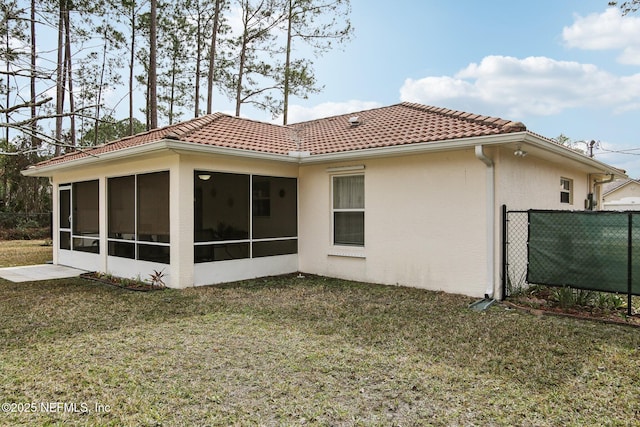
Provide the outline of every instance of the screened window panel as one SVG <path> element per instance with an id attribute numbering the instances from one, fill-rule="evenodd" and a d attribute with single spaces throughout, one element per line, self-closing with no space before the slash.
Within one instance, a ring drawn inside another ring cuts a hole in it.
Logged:
<path id="1" fill-rule="evenodd" d="M 364 246 L 364 212 L 334 212 L 334 244 L 341 245 Z"/>
<path id="2" fill-rule="evenodd" d="M 134 240 L 135 236 L 135 176 L 127 176 L 123 177 L 111 178 L 108 181 L 108 237 L 127 240 Z"/>
<path id="3" fill-rule="evenodd" d="M 297 237 L 297 180 L 292 178 L 253 176 L 253 215 L 252 222 L 254 239 L 293 237 Z"/>
<path id="4" fill-rule="evenodd" d="M 97 180 L 73 183 L 73 234 L 77 236 L 88 236 L 97 237 L 99 234 L 99 183 Z M 74 250 L 76 247 L 75 240 L 74 242 Z"/>
<path id="5" fill-rule="evenodd" d="M 199 245 L 194 247 L 194 257 L 196 263 L 231 260 L 238 259 L 244 259 L 249 258 L 249 242 L 245 243 L 233 243 L 210 245 Z"/>
<path id="6" fill-rule="evenodd" d="M 364 209 L 364 175 L 356 175 L 354 176 L 342 176 L 333 178 L 333 209 Z"/>
<path id="7" fill-rule="evenodd" d="M 137 234 L 138 240 L 143 241 L 159 242 L 168 243 L 170 234 L 169 215 L 169 172 L 159 172 L 147 174 L 138 175 L 137 180 L 138 213 Z"/>
<path id="8" fill-rule="evenodd" d="M 138 260 L 141 260 L 166 264 L 170 264 L 170 247 L 168 246 L 151 245 L 143 244 L 137 244 L 138 254 Z"/>
<path id="9" fill-rule="evenodd" d="M 61 231 L 60 234 L 60 244 L 59 242 L 60 249 L 69 250 L 71 250 L 71 233 L 67 231 Z"/>
<path id="10" fill-rule="evenodd" d="M 135 259 L 135 243 L 112 241 L 108 242 L 108 254 L 111 256 L 115 256 L 124 258 Z"/>
<path id="11" fill-rule="evenodd" d="M 60 228 L 64 228 L 67 229 L 71 228 L 70 216 L 71 214 L 71 192 L 68 188 L 59 192 L 59 210 L 60 214 L 59 221 Z"/>
<path id="12" fill-rule="evenodd" d="M 257 242 L 253 242 L 252 255 L 254 258 L 270 256 L 293 254 L 297 253 L 297 239 L 292 239 L 288 240 L 281 240 Z"/>
<path id="13" fill-rule="evenodd" d="M 81 238 L 73 238 L 73 250 L 78 251 L 97 254 L 100 252 L 99 243 L 99 239 Z"/>
<path id="14" fill-rule="evenodd" d="M 194 238 L 196 242 L 240 240 L 249 239 L 249 175 L 195 171 L 194 176 L 194 195 L 195 199 L 194 210 L 195 234 Z M 201 179 L 207 175 L 209 179 Z"/>

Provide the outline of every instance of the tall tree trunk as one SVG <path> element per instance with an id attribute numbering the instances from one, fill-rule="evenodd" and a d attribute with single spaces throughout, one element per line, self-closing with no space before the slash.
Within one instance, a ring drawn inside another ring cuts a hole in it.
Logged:
<path id="1" fill-rule="evenodd" d="M 149 115 L 150 122 L 149 126 L 152 130 L 158 127 L 158 115 L 157 92 L 157 62 L 156 58 L 157 52 L 157 0 L 151 0 L 150 27 L 150 41 L 149 64 L 149 85 L 148 89 L 149 95 Z"/>
<path id="2" fill-rule="evenodd" d="M 99 82 L 97 102 L 96 108 L 94 140 L 93 146 L 98 145 L 98 139 L 100 120 L 100 110 L 102 98 L 102 94 L 104 78 L 105 70 L 106 66 L 107 40 L 107 28 L 105 25 L 104 34 L 103 57 L 100 78 Z"/>
<path id="3" fill-rule="evenodd" d="M 174 51 L 174 55 L 172 60 L 171 81 L 170 85 L 169 120 L 169 125 L 173 124 L 174 113 L 175 97 L 175 91 L 176 79 L 177 69 L 176 71 L 177 63 L 177 56 Z"/>
<path id="4" fill-rule="evenodd" d="M 133 1 L 131 7 L 131 39 L 129 71 L 129 135 L 134 135 L 134 116 L 133 109 L 134 97 L 133 93 L 134 87 L 134 70 L 135 52 L 136 18 L 136 11 L 135 7 L 137 2 Z"/>
<path id="5" fill-rule="evenodd" d="M 235 116 L 238 117 L 240 116 L 240 112 L 242 101 L 242 86 L 244 70 L 245 63 L 246 59 L 247 39 L 248 38 L 244 37 L 240 54 L 238 73 L 236 85 L 236 99 Z"/>
<path id="6" fill-rule="evenodd" d="M 73 88 L 72 67 L 71 48 L 70 25 L 70 16 L 68 8 L 65 12 L 65 61 L 67 72 L 69 95 L 69 106 L 71 114 L 70 117 L 70 145 L 74 147 L 76 146 L 76 133 L 75 104 Z"/>
<path id="7" fill-rule="evenodd" d="M 196 55 L 195 85 L 194 117 L 199 117 L 200 86 L 201 73 L 202 39 L 202 26 L 201 22 L 202 18 L 202 15 L 200 11 L 200 4 L 198 0 L 198 7 L 197 30 L 197 37 L 196 44 L 197 42 Z"/>
<path id="8" fill-rule="evenodd" d="M 7 53 L 5 66 L 6 64 L 6 107 L 11 106 L 10 91 L 10 77 L 11 63 L 9 59 L 10 45 L 10 37 L 8 11 L 7 12 L 7 28 L 4 49 L 5 47 Z M 4 199 L 5 205 L 9 207 L 11 196 L 8 181 L 8 167 L 7 162 L 3 162 L 3 166 L 2 193 L 0 194 Z M 9 152 L 10 128 L 7 126 L 5 130 L 5 144 L 4 151 Z M 5 122 L 9 124 L 10 114 L 8 107 L 5 116 Z"/>
<path id="9" fill-rule="evenodd" d="M 292 33 L 292 26 L 293 10 L 292 0 L 288 0 L 288 27 L 287 34 L 286 55 L 284 71 L 284 85 L 283 90 L 284 94 L 283 101 L 283 125 L 287 125 L 288 119 L 289 94 L 290 78 L 290 59 L 291 55 Z"/>
<path id="10" fill-rule="evenodd" d="M 30 74 L 30 99 L 32 104 L 30 111 L 32 123 L 31 124 L 32 133 L 31 138 L 31 148 L 35 148 L 39 146 L 39 142 L 36 136 L 37 125 L 36 118 L 37 110 L 35 105 L 37 96 L 36 89 L 36 41 L 35 10 L 35 0 L 31 0 L 30 21 L 30 38 L 31 44 L 30 57 L 31 55 L 30 62 L 31 67 Z"/>
<path id="11" fill-rule="evenodd" d="M 62 116 L 64 105 L 64 36 L 64 11 L 66 8 L 66 0 L 59 0 L 58 38 L 57 55 L 56 95 L 56 108 L 55 131 L 54 139 L 59 143 L 62 139 Z M 61 154 L 61 146 L 56 143 L 55 154 L 57 156 Z"/>
<path id="12" fill-rule="evenodd" d="M 211 44 L 210 48 L 208 76 L 207 81 L 208 85 L 207 104 L 207 114 L 212 114 L 213 88 L 215 69 L 216 44 L 217 40 L 217 34 L 219 30 L 219 19 L 221 4 L 221 0 L 216 0 L 215 5 L 214 19 L 213 26 Z"/>

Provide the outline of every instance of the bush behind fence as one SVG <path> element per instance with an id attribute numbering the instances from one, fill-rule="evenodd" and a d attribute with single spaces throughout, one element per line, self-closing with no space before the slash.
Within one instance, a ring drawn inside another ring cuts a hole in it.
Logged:
<path id="1" fill-rule="evenodd" d="M 22 213 L 0 212 L 0 240 L 17 240 L 44 239 L 51 238 L 51 212 L 39 213 Z"/>

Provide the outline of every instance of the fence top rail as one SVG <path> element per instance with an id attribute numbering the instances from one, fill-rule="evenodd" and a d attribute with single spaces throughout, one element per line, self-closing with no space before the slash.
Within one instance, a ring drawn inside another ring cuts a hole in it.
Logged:
<path id="1" fill-rule="evenodd" d="M 599 210 L 601 211 L 581 210 L 564 210 L 542 209 L 516 210 L 511 210 L 507 209 L 506 212 L 509 213 L 559 213 L 557 214 L 566 213 L 580 214 L 597 215 L 640 215 L 640 210 L 619 211 Z"/>

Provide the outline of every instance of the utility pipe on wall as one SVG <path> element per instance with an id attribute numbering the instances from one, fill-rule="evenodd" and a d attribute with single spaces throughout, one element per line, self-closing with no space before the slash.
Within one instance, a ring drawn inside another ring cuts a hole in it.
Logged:
<path id="1" fill-rule="evenodd" d="M 482 145 L 475 145 L 475 152 L 476 158 L 483 162 L 486 166 L 486 185 L 487 225 L 486 223 L 487 234 L 486 238 L 487 244 L 487 288 L 485 292 L 485 298 L 493 298 L 494 292 L 494 279 L 495 257 L 495 192 L 494 185 L 495 181 L 494 166 L 494 162 L 484 154 Z"/>

